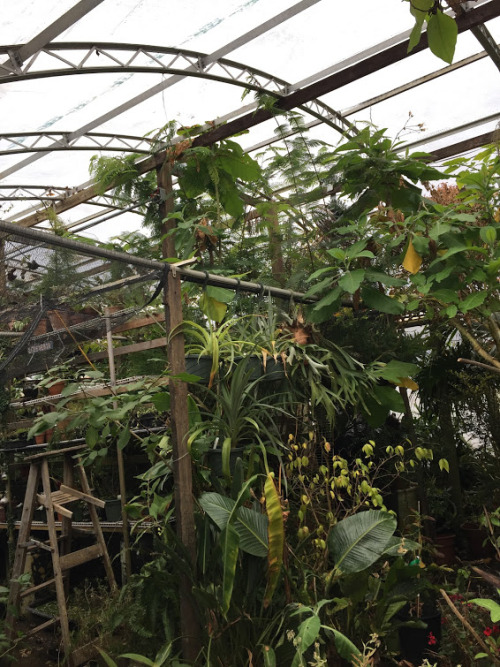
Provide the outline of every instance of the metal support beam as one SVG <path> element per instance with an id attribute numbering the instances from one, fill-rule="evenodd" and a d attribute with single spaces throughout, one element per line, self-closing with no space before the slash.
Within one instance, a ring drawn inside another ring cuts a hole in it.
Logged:
<path id="1" fill-rule="evenodd" d="M 254 113 L 248 114 L 195 138 L 193 146 L 207 146 L 242 131 L 246 130 L 272 118 L 277 110 L 288 111 L 297 107 L 306 102 L 338 89 L 350 83 L 414 55 L 428 47 L 426 34 L 424 33 L 419 44 L 408 54 L 409 39 L 405 40 L 352 65 L 330 75 L 323 79 L 294 92 L 278 101 L 275 106 L 275 110 L 259 109 Z M 500 16 L 500 2 L 493 0 L 478 8 L 470 11 L 456 19 L 458 29 L 460 33 L 493 18 Z"/>
<path id="2" fill-rule="evenodd" d="M 204 63 L 205 67 L 216 58 L 220 58 L 235 49 L 249 42 L 285 21 L 298 14 L 320 0 L 302 0 L 295 5 L 275 17 L 227 44 L 206 57 Z M 180 75 L 174 75 L 156 85 L 90 122 L 70 134 L 68 140 L 72 141 L 98 127 L 166 89 L 181 81 L 184 77 Z M 42 158 L 47 153 L 39 153 L 30 156 L 0 173 L 0 180 L 5 177 Z M 199 71 L 199 63 L 188 68 L 187 71 Z"/>
<path id="3" fill-rule="evenodd" d="M 104 1 L 102 0 L 82 0 L 51 24 L 31 40 L 18 49 L 13 49 L 9 56 L 9 59 L 0 65 L 0 70 L 4 69 L 18 71 L 24 62 L 38 51 L 96 7 Z"/>
<path id="4" fill-rule="evenodd" d="M 250 282 L 201 271 L 194 270 L 136 256 L 127 253 L 94 246 L 36 229 L 24 228 L 10 222 L 0 221 L 0 240 L 8 236 L 15 236 L 51 246 L 66 248 L 80 254 L 96 258 L 122 262 L 142 268 L 159 271 L 160 275 L 165 269 L 174 276 L 179 275 L 182 280 L 201 285 L 205 284 L 232 289 L 259 295 L 269 295 L 273 297 L 288 300 L 292 299 L 298 303 L 313 303 L 315 299 L 306 298 L 303 293 L 271 286 Z"/>

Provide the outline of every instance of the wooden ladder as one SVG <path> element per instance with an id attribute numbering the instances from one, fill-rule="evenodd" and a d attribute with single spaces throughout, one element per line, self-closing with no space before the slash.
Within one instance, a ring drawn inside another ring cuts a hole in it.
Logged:
<path id="1" fill-rule="evenodd" d="M 85 470 L 78 455 L 86 446 L 80 445 L 33 455 L 25 459 L 30 466 L 12 573 L 6 622 L 8 635 L 12 640 L 15 636 L 15 622 L 22 598 L 55 584 L 59 612 L 58 616 L 32 629 L 26 636 L 31 636 L 59 622 L 61 628 L 62 642 L 68 666 L 75 667 L 89 659 L 88 651 L 78 650 L 71 653 L 71 646 L 66 599 L 69 591 L 69 578 L 66 573 L 72 568 L 99 557 L 102 559 L 111 590 L 117 588 L 110 559 L 97 514 L 96 508 L 105 506 L 105 502 L 92 496 Z M 25 572 L 27 552 L 35 548 L 41 548 L 51 552 L 54 578 L 22 591 L 19 579 Z M 83 501 L 87 503 L 97 543 L 77 551 L 71 551 L 72 511 L 65 506 L 77 500 Z M 30 537 L 35 506 L 42 504 L 46 509 L 48 533 L 49 538 L 47 542 L 36 540 Z M 49 468 L 49 461 L 58 456 L 63 456 L 63 482 L 58 491 L 51 491 Z M 61 539 L 57 537 L 54 511 L 61 515 Z M 75 468 L 78 474 L 82 491 L 73 488 Z M 42 490 L 39 494 L 40 481 Z"/>

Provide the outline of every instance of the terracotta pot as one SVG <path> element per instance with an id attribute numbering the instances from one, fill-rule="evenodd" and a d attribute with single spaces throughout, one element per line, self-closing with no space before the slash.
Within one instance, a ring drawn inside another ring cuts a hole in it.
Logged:
<path id="1" fill-rule="evenodd" d="M 49 395 L 53 396 L 58 395 L 60 394 L 66 385 L 66 381 L 62 380 L 55 383 L 48 387 L 47 387 Z"/>
<path id="2" fill-rule="evenodd" d="M 439 565 L 453 565 L 455 562 L 455 534 L 446 534 L 444 535 L 437 535 L 434 539 L 434 544 L 437 550 L 437 553 L 434 558 L 435 562 Z"/>
<path id="3" fill-rule="evenodd" d="M 36 435 L 35 436 L 35 440 L 36 444 L 43 444 L 48 443 L 51 439 L 53 435 L 54 431 L 53 429 L 47 429 L 46 431 L 40 434 Z"/>

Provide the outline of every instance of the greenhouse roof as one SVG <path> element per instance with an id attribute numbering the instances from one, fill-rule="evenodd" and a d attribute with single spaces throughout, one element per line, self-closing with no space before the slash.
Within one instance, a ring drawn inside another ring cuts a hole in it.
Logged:
<path id="1" fill-rule="evenodd" d="M 250 130 L 237 140 L 249 151 L 273 141 L 276 118 L 256 115 L 256 93 L 269 93 L 289 101 L 288 107 L 301 109 L 312 135 L 335 145 L 350 123 L 370 121 L 395 136 L 406 126 L 402 139 L 411 145 L 430 152 L 493 132 L 500 116 L 499 70 L 500 0 L 466 3 L 469 16 L 481 12 L 471 31 L 465 26 L 459 35 L 453 64 L 448 66 L 425 48 L 406 57 L 406 43 L 413 24 L 407 3 L 390 0 L 333 3 L 322 0 L 303 0 L 292 5 L 284 0 L 215 0 L 209 4 L 194 0 L 123 0 L 113 3 L 108 0 L 44 0 L 20 0 L 4 7 L 1 27 L 0 106 L 3 127 L 0 136 L 0 192 L 2 220 L 37 225 L 34 212 L 69 198 L 89 185 L 88 163 L 92 154 L 114 154 L 125 151 L 149 154 L 150 132 L 173 120 L 182 126 L 228 123 L 227 128 Z M 96 214 L 96 203 L 103 218 L 113 210 L 108 199 L 97 198 L 65 214 L 64 223 L 83 221 Z M 139 218 L 131 213 L 94 227 L 92 234 L 101 239 L 139 226 Z M 463 151 L 479 142 L 471 142 L 443 154 Z"/>

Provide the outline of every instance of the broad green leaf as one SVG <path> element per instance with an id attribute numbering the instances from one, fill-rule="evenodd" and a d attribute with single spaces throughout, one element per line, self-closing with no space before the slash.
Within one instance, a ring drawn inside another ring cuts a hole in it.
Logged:
<path id="1" fill-rule="evenodd" d="M 458 307 L 455 305 L 449 305 L 444 311 L 446 315 L 450 318 L 451 318 L 455 317 L 458 311 Z"/>
<path id="2" fill-rule="evenodd" d="M 266 511 L 268 519 L 268 542 L 269 546 L 268 555 L 268 581 L 264 599 L 264 607 L 268 607 L 274 593 L 280 574 L 283 561 L 283 553 L 285 536 L 284 531 L 284 523 L 280 497 L 277 491 L 273 478 L 268 473 L 264 487 L 264 493 L 266 500 Z"/>
<path id="3" fill-rule="evenodd" d="M 276 658 L 275 653 L 271 646 L 264 646 L 262 651 L 264 660 L 264 667 L 276 667 Z"/>
<path id="4" fill-rule="evenodd" d="M 225 288 L 218 287 L 207 285 L 205 291 L 208 296 L 218 301 L 226 304 L 231 302 L 234 298 L 235 294 L 234 290 L 225 289 Z"/>
<path id="5" fill-rule="evenodd" d="M 490 245 L 494 244 L 496 240 L 497 234 L 495 227 L 491 226 L 488 226 L 480 228 L 480 236 L 482 240 L 486 243 Z"/>
<path id="6" fill-rule="evenodd" d="M 379 282 L 385 285 L 390 286 L 404 286 L 406 281 L 400 278 L 397 278 L 379 271 L 366 270 L 365 276 L 368 281 L 375 282 Z"/>
<path id="7" fill-rule="evenodd" d="M 328 628 L 333 632 L 335 641 L 335 646 L 340 657 L 350 662 L 351 664 L 355 664 L 354 661 L 358 660 L 361 665 L 362 655 L 358 649 L 349 638 L 339 631 L 333 628 Z"/>
<path id="8" fill-rule="evenodd" d="M 85 437 L 86 443 L 90 448 L 94 448 L 98 441 L 99 435 L 98 431 L 97 430 L 94 426 L 89 426 L 86 431 Z"/>
<path id="9" fill-rule="evenodd" d="M 451 290 L 447 289 L 437 289 L 430 292 L 433 297 L 439 301 L 446 303 L 456 303 L 458 299 L 456 291 Z"/>
<path id="10" fill-rule="evenodd" d="M 117 443 L 117 445 L 118 449 L 123 450 L 128 443 L 130 439 L 130 429 L 128 425 L 121 429 Z"/>
<path id="11" fill-rule="evenodd" d="M 315 613 L 307 618 L 299 625 L 297 633 L 297 642 L 295 647 L 297 652 L 292 662 L 291 667 L 298 667 L 303 665 L 302 657 L 306 651 L 317 639 L 321 628 L 321 622 L 319 618 Z"/>
<path id="12" fill-rule="evenodd" d="M 378 510 L 369 510 L 360 512 L 341 521 L 332 527 L 328 539 L 328 547 L 335 563 L 336 568 L 346 574 L 361 572 L 376 562 L 384 552 L 397 526 L 396 518 L 388 513 Z"/>
<path id="13" fill-rule="evenodd" d="M 375 289 L 368 287 L 363 287 L 361 290 L 361 295 L 364 302 L 367 306 L 384 313 L 395 314 L 401 314 L 404 310 L 404 305 L 395 299 L 391 298 Z"/>
<path id="14" fill-rule="evenodd" d="M 456 22 L 452 17 L 445 14 L 439 9 L 435 13 L 430 16 L 427 28 L 427 35 L 430 50 L 438 57 L 450 64 L 452 63 L 457 39 L 458 31 Z"/>
<path id="15" fill-rule="evenodd" d="M 264 515 L 252 509 L 245 507 L 240 507 L 237 511 L 234 523 L 235 529 L 238 533 L 240 541 L 239 545 L 241 550 L 258 557 L 264 557 L 268 556 L 268 518 Z"/>
<path id="16" fill-rule="evenodd" d="M 343 250 L 339 248 L 335 248 L 327 250 L 327 253 L 334 258 L 340 261 L 343 261 L 346 257 L 346 252 Z"/>
<path id="17" fill-rule="evenodd" d="M 167 412 L 170 408 L 170 396 L 169 392 L 158 392 L 153 396 L 151 400 L 154 405 L 159 412 Z"/>
<path id="18" fill-rule="evenodd" d="M 391 360 L 377 372 L 380 377 L 396 384 L 399 384 L 402 379 L 415 374 L 419 371 L 419 367 L 415 364 L 413 364 L 396 360 Z"/>
<path id="19" fill-rule="evenodd" d="M 483 291 L 479 292 L 476 292 L 470 295 L 465 299 L 459 303 L 460 312 L 464 313 L 483 304 L 485 299 L 488 295 L 487 291 Z"/>
<path id="20" fill-rule="evenodd" d="M 353 271 L 347 271 L 345 275 L 339 280 L 338 285 L 343 289 L 351 294 L 355 293 L 364 279 L 365 273 L 364 269 L 358 269 Z"/>
<path id="21" fill-rule="evenodd" d="M 264 557 L 268 556 L 268 520 L 265 515 L 245 507 L 241 507 L 236 509 L 233 525 L 239 536 L 241 549 L 255 556 Z M 226 496 L 213 492 L 203 493 L 199 500 L 200 505 L 221 530 L 225 528 L 236 505 L 236 501 Z"/>
<path id="22" fill-rule="evenodd" d="M 407 49 L 407 53 L 410 53 L 420 41 L 423 24 L 423 21 L 416 21 L 410 35 L 408 47 Z"/>
<path id="23" fill-rule="evenodd" d="M 211 298 L 205 290 L 200 297 L 199 304 L 202 311 L 210 320 L 217 322 L 221 322 L 224 318 L 227 308 L 226 304 L 212 297 Z"/>
<path id="24" fill-rule="evenodd" d="M 500 621 L 500 604 L 495 601 L 496 600 L 488 599 L 477 598 L 469 600 L 470 602 L 488 610 L 490 612 L 490 616 L 492 623 L 496 623 Z"/>

